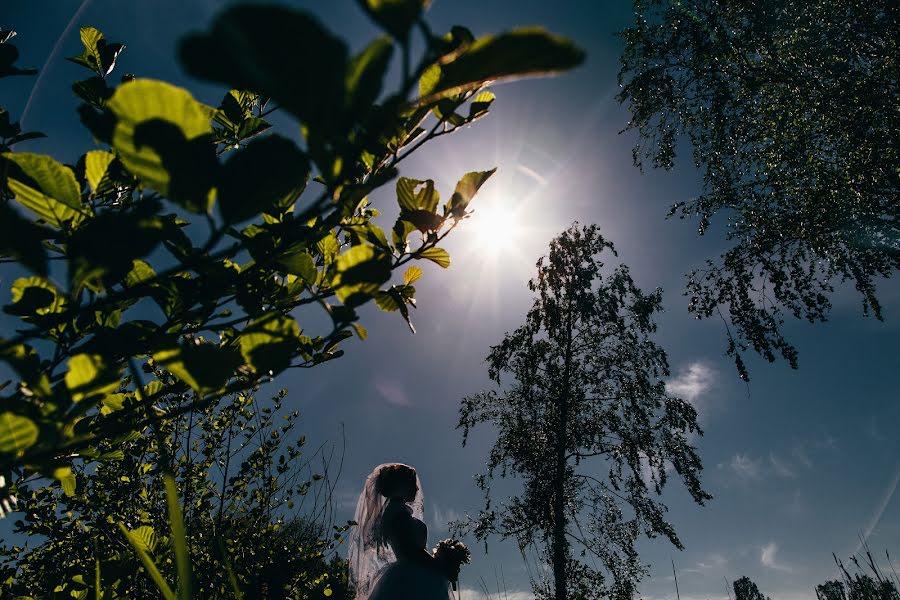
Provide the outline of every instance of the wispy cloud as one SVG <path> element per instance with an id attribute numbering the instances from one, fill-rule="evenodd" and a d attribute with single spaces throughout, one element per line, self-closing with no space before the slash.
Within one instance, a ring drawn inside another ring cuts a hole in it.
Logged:
<path id="1" fill-rule="evenodd" d="M 704 574 L 702 573 L 712 574 L 711 572 L 721 570 L 729 562 L 727 557 L 719 553 L 713 553 L 706 556 L 693 567 L 679 570 L 682 572 L 687 573 Z M 674 579 L 674 577 L 669 576 L 669 579 Z"/>
<path id="2" fill-rule="evenodd" d="M 779 548 L 778 544 L 774 542 L 771 542 L 761 547 L 760 560 L 761 564 L 767 568 L 788 573 L 793 573 L 794 569 L 787 564 L 780 561 L 777 556 Z"/>
<path id="3" fill-rule="evenodd" d="M 549 182 L 546 178 L 530 167 L 520 163 L 516 165 L 516 170 L 531 178 L 541 185 L 545 185 Z"/>
<path id="4" fill-rule="evenodd" d="M 837 441 L 834 437 L 826 436 L 818 440 L 796 443 L 788 450 L 777 451 L 770 450 L 767 457 L 756 457 L 746 453 L 737 453 L 726 463 L 720 463 L 717 468 L 731 471 L 739 480 L 746 481 L 760 480 L 772 478 L 789 479 L 794 479 L 800 476 L 802 472 L 813 469 L 815 463 L 812 456 L 838 450 Z"/>
<path id="5" fill-rule="evenodd" d="M 712 386 L 715 380 L 715 373 L 710 367 L 701 361 L 696 361 L 681 371 L 672 379 L 666 382 L 667 391 L 671 394 L 678 396 L 693 405 L 699 412 L 706 407 L 701 401 L 703 396 Z"/>
<path id="6" fill-rule="evenodd" d="M 770 451 L 769 458 L 770 463 L 775 474 L 783 478 L 792 478 L 796 477 L 796 472 L 790 462 L 778 457 L 773 451 Z"/>
<path id="7" fill-rule="evenodd" d="M 738 453 L 733 456 L 727 467 L 740 479 L 745 481 L 758 480 L 762 477 L 762 465 L 760 459 L 754 459 L 744 453 Z"/>
<path id="8" fill-rule="evenodd" d="M 435 503 L 432 503 L 432 519 L 431 528 L 433 532 L 449 532 L 448 525 L 450 522 L 460 520 L 462 516 L 459 512 L 452 508 L 443 508 L 439 505 Z"/>
<path id="9" fill-rule="evenodd" d="M 409 398 L 404 388 L 395 381 L 389 381 L 380 377 L 375 379 L 374 384 L 375 389 L 387 403 L 396 406 L 405 407 L 412 406 L 412 402 Z"/>

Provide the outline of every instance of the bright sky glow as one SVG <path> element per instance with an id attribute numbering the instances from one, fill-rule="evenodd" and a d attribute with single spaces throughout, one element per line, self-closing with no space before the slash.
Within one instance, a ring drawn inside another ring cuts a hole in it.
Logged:
<path id="1" fill-rule="evenodd" d="M 466 232 L 476 250 L 483 252 L 502 254 L 516 251 L 521 242 L 524 231 L 518 212 L 501 199 L 492 199 L 491 203 L 486 203 L 474 210 L 472 216 L 461 225 L 461 231 Z"/>

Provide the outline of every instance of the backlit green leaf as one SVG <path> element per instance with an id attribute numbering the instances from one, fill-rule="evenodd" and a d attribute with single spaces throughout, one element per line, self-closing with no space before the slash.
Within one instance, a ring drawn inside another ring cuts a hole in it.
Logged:
<path id="1" fill-rule="evenodd" d="M 12 305 L 4 307 L 4 312 L 23 317 L 33 317 L 37 315 L 45 315 L 60 312 L 65 304 L 65 299 L 57 291 L 55 286 L 45 278 L 35 276 L 16 279 L 11 287 Z"/>
<path id="2" fill-rule="evenodd" d="M 74 474 L 69 466 L 55 468 L 53 472 L 53 477 L 59 480 L 64 493 L 68 496 L 74 496 L 76 489 L 76 479 Z"/>
<path id="3" fill-rule="evenodd" d="M 246 362 L 257 372 L 265 373 L 270 371 L 274 374 L 281 372 L 289 366 L 295 352 L 299 345 L 300 327 L 294 319 L 277 313 L 270 313 L 251 322 L 242 332 L 239 339 L 240 350 Z"/>
<path id="4" fill-rule="evenodd" d="M 18 201 L 46 222 L 61 229 L 67 221 L 76 225 L 90 214 L 81 202 L 79 186 L 71 169 L 59 163 L 48 156 L 29 153 L 3 153 L 3 157 L 15 163 L 27 176 L 27 180 L 19 181 L 13 174 L 8 181 L 8 185 Z"/>
<path id="5" fill-rule="evenodd" d="M 416 200 L 416 188 L 424 181 L 405 177 L 400 177 L 396 185 L 396 190 L 398 203 L 402 211 L 412 211 L 418 208 Z"/>
<path id="6" fill-rule="evenodd" d="M 482 172 L 469 172 L 460 179 L 450 200 L 447 207 L 447 212 L 459 220 L 465 213 L 468 205 L 482 185 L 496 172 L 496 168 Z"/>
<path id="7" fill-rule="evenodd" d="M 450 265 L 450 255 L 446 250 L 436 247 L 431 247 L 417 253 L 417 257 L 428 259 L 444 268 L 448 268 Z"/>
<path id="8" fill-rule="evenodd" d="M 285 272 L 298 276 L 306 283 L 312 284 L 316 281 L 317 271 L 314 259 L 312 255 L 302 248 L 289 250 L 276 259 L 276 263 L 283 268 Z"/>
<path id="9" fill-rule="evenodd" d="M 32 420 L 26 417 L 7 411 L 0 414 L 0 453 L 22 456 L 26 450 L 37 442 L 39 434 L 39 429 Z"/>
<path id="10" fill-rule="evenodd" d="M 69 369 L 65 376 L 65 382 L 74 402 L 78 402 L 86 398 L 105 394 L 114 391 L 119 384 L 119 375 L 117 371 L 106 364 L 105 360 L 99 355 L 77 354 L 68 360 Z"/>
<path id="11" fill-rule="evenodd" d="M 221 390 L 239 365 L 240 359 L 231 348 L 221 347 L 208 343 L 189 343 L 178 347 L 162 350 L 153 355 L 154 363 L 171 373 L 201 395 Z"/>
<path id="12" fill-rule="evenodd" d="M 351 248 L 339 256 L 336 262 L 336 273 L 332 282 L 337 297 L 345 304 L 349 306 L 356 306 L 368 300 L 378 292 L 380 285 L 387 281 L 390 277 L 392 262 L 390 255 L 376 250 L 372 245 L 359 245 Z"/>
<path id="13" fill-rule="evenodd" d="M 117 118 L 112 141 L 118 155 L 127 168 L 141 179 L 143 183 L 195 212 L 207 210 L 216 163 L 212 145 L 206 137 L 213 133 L 207 114 L 200 104 L 185 90 L 165 82 L 148 79 L 136 79 L 119 87 L 107 104 Z"/>
<path id="14" fill-rule="evenodd" d="M 404 277 L 404 283 L 407 285 L 414 283 L 420 279 L 423 273 L 422 269 L 416 265 L 412 265 L 405 270 Z"/>
<path id="15" fill-rule="evenodd" d="M 109 152 L 98 150 L 94 150 L 88 152 L 85 156 L 85 176 L 90 186 L 95 193 L 99 190 L 100 184 L 107 172 L 109 166 L 116 156 Z"/>
<path id="16" fill-rule="evenodd" d="M 120 522 L 117 525 L 138 556 L 142 564 L 165 600 L 176 600 L 176 596 L 149 555 L 146 549 L 147 545 L 143 539 L 127 529 L 124 524 Z"/>

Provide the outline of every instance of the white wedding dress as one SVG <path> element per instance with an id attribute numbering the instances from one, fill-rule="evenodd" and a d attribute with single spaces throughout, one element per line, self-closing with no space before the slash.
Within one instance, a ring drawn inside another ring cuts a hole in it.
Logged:
<path id="1" fill-rule="evenodd" d="M 426 549 L 427 539 L 427 527 L 423 520 L 423 499 L 420 482 L 415 500 L 408 504 L 398 500 L 387 500 L 374 491 L 374 475 L 378 472 L 377 467 L 368 479 L 358 502 L 355 518 L 357 525 L 351 533 L 349 556 L 351 581 L 356 590 L 356 600 L 447 600 L 451 598 L 448 579 L 429 563 L 430 557 Z"/>
<path id="2" fill-rule="evenodd" d="M 396 557 L 396 561 L 383 568 L 368 600 L 449 600 L 448 580 L 439 572 L 416 557 L 416 553 L 424 553 L 427 541 L 427 527 L 424 522 L 413 517 L 411 509 L 403 503 L 392 501 L 386 504 L 383 517 L 383 524 L 385 535 Z"/>

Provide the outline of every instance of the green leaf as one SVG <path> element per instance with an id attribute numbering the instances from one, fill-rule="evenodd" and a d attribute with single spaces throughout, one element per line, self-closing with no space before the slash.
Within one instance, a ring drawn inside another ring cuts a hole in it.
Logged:
<path id="1" fill-rule="evenodd" d="M 98 42 L 104 38 L 103 34 L 95 28 L 91 27 L 82 27 L 80 30 L 80 38 L 84 48 L 82 54 L 77 56 L 68 57 L 67 60 L 85 67 L 99 73 L 101 61 L 99 52 L 97 46 Z"/>
<path id="2" fill-rule="evenodd" d="M 276 263 L 283 268 L 285 272 L 299 277 L 305 282 L 309 284 L 314 284 L 318 273 L 313 256 L 306 251 L 304 247 L 300 246 L 294 249 L 290 249 L 275 259 Z"/>
<path id="3" fill-rule="evenodd" d="M 133 540 L 133 543 L 139 545 L 145 552 L 155 552 L 158 542 L 157 534 L 151 526 L 141 526 L 129 532 Z"/>
<path id="4" fill-rule="evenodd" d="M 457 184 L 454 192 L 447 206 L 447 212 L 458 219 L 463 217 L 470 202 L 483 184 L 496 172 L 496 168 L 482 172 L 469 172 L 461 178 Z"/>
<path id="5" fill-rule="evenodd" d="M 392 240 L 396 249 L 401 252 L 405 252 L 407 247 L 407 239 L 410 233 L 417 230 L 416 225 L 402 218 L 397 219 L 392 230 Z"/>
<path id="6" fill-rule="evenodd" d="M 309 177 L 310 167 L 308 159 L 290 139 L 277 135 L 271 135 L 251 141 L 243 150 L 231 153 L 219 179 L 217 193 L 219 209 L 225 222 L 234 223 L 256 217 L 263 212 L 278 213 L 291 206 L 305 189 Z"/>
<path id="7" fill-rule="evenodd" d="M 107 104 L 117 118 L 111 143 L 125 166 L 148 186 L 194 212 L 204 212 L 208 209 L 213 181 L 218 167 L 211 139 L 213 131 L 206 113 L 200 104 L 185 90 L 165 82 L 148 79 L 136 79 L 119 87 Z"/>
<path id="8" fill-rule="evenodd" d="M 396 185 L 396 190 L 399 207 L 404 211 L 412 211 L 417 209 L 418 205 L 416 199 L 416 188 L 424 181 L 405 177 L 400 177 Z"/>
<path id="9" fill-rule="evenodd" d="M 122 409 L 127 397 L 125 393 L 115 393 L 113 394 L 109 394 L 102 399 L 100 412 L 103 416 Z"/>
<path id="10" fill-rule="evenodd" d="M 101 355 L 76 354 L 67 361 L 69 369 L 65 376 L 65 383 L 74 402 L 78 402 L 82 400 L 112 392 L 119 386 L 120 379 L 118 371 L 107 364 Z"/>
<path id="11" fill-rule="evenodd" d="M 172 538 L 175 554 L 178 577 L 178 587 L 179 595 L 182 600 L 191 600 L 192 596 L 191 588 L 192 578 L 190 561 L 182 511 L 179 501 L 174 477 L 169 473 L 165 473 L 164 477 L 169 521 L 172 533 Z"/>
<path id="12" fill-rule="evenodd" d="M 7 363 L 22 379 L 29 391 L 40 397 L 45 398 L 52 394 L 47 374 L 42 368 L 40 357 L 35 349 L 24 344 L 8 345 L 0 351 L 0 358 Z M 5 345 L 6 341 L 0 340 Z"/>
<path id="13" fill-rule="evenodd" d="M 393 51 L 393 46 L 390 39 L 385 37 L 380 37 L 372 42 L 358 55 L 350 61 L 345 79 L 345 86 L 347 95 L 348 109 L 355 112 L 369 109 L 376 101 L 381 91 L 384 76 L 390 61 Z"/>
<path id="14" fill-rule="evenodd" d="M 106 175 L 110 164 L 115 160 L 115 155 L 109 152 L 98 150 L 88 152 L 85 156 L 85 176 L 92 190 L 96 193 L 100 187 L 101 182 Z"/>
<path id="15" fill-rule="evenodd" d="M 359 245 L 351 248 L 338 257 L 336 263 L 336 270 L 332 285 L 338 298 L 347 306 L 358 306 L 373 297 L 378 291 L 380 286 L 390 278 L 392 266 L 392 260 L 389 254 L 378 251 L 375 247 L 368 245 Z"/>
<path id="16" fill-rule="evenodd" d="M 123 450 L 112 450 L 103 453 L 97 456 L 95 460 L 103 462 L 110 461 L 119 461 L 123 460 L 125 456 Z"/>
<path id="17" fill-rule="evenodd" d="M 3 153 L 3 157 L 15 163 L 26 176 L 25 180 L 18 180 L 15 173 L 11 174 L 8 183 L 18 202 L 33 212 L 47 223 L 62 229 L 66 222 L 76 225 L 89 215 L 87 208 L 82 205 L 79 187 L 72 170 L 47 156 L 29 153 Z"/>
<path id="18" fill-rule="evenodd" d="M 413 104 L 419 106 L 433 103 L 440 99 L 478 88 L 491 81 L 508 79 L 525 76 L 549 75 L 573 68 L 581 64 L 585 57 L 584 52 L 568 39 L 548 33 L 543 28 L 527 27 L 496 35 L 490 35 L 479 38 L 454 60 L 442 66 L 440 80 L 427 95 L 423 96 Z"/>
<path id="19" fill-rule="evenodd" d="M 412 265 L 405 270 L 404 277 L 404 283 L 407 285 L 414 283 L 420 279 L 423 273 L 422 269 L 416 265 Z"/>
<path id="20" fill-rule="evenodd" d="M 472 100 L 469 107 L 469 114 L 468 121 L 470 122 L 487 114 L 491 105 L 497 96 L 489 91 L 483 91 L 475 96 Z"/>
<path id="21" fill-rule="evenodd" d="M 265 373 L 270 371 L 274 374 L 280 373 L 289 366 L 293 357 L 299 346 L 300 328 L 296 321 L 289 317 L 273 312 L 252 321 L 241 333 L 239 339 L 239 344 L 242 355 L 246 361 L 256 372 Z"/>
<path id="22" fill-rule="evenodd" d="M 218 346 L 208 343 L 201 343 L 195 344 L 189 343 L 178 347 L 162 350 L 153 355 L 154 362 L 180 379 L 199 394 L 204 395 L 221 390 L 241 362 L 232 349 Z"/>
<path id="23" fill-rule="evenodd" d="M 316 131 L 333 132 L 344 128 L 342 111 L 345 104 L 345 75 L 347 71 L 347 50 L 343 41 L 331 34 L 311 16 L 280 6 L 239 5 L 228 8 L 215 19 L 209 33 L 189 35 L 181 44 L 180 56 L 185 69 L 194 76 L 226 84 L 232 88 L 252 90 L 272 100 Z"/>
<path id="24" fill-rule="evenodd" d="M 423 71 L 419 81 L 419 93 L 421 97 L 428 97 L 437 87 L 441 78 L 442 72 L 439 64 L 432 64 Z"/>
<path id="25" fill-rule="evenodd" d="M 4 312 L 27 318 L 61 312 L 65 305 L 65 298 L 58 293 L 54 285 L 48 280 L 42 277 L 32 277 L 16 279 L 11 287 L 12 304 L 4 307 Z"/>
<path id="26" fill-rule="evenodd" d="M 133 287 L 146 281 L 150 281 L 156 277 L 156 274 L 152 267 L 145 261 L 136 259 L 132 261 L 132 268 L 127 275 L 125 279 L 125 287 Z"/>
<path id="27" fill-rule="evenodd" d="M 119 522 L 117 525 L 137 555 L 156 586 L 165 600 L 177 600 L 175 595 L 155 564 L 148 554 L 146 549 L 146 543 L 132 532 L 129 532 L 123 523 Z"/>
<path id="28" fill-rule="evenodd" d="M 25 451 L 37 442 L 39 434 L 39 430 L 36 424 L 29 418 L 7 411 L 0 414 L 0 453 L 7 454 L 13 454 L 17 457 L 21 457 Z"/>
<path id="29" fill-rule="evenodd" d="M 446 250 L 436 247 L 431 247 L 416 253 L 416 256 L 420 258 L 424 258 L 432 261 L 444 268 L 448 268 L 450 265 L 450 255 Z"/>
<path id="30" fill-rule="evenodd" d="M 422 13 L 430 4 L 430 0 L 358 0 L 360 4 L 373 20 L 398 40 L 406 42 L 410 29 L 416 22 Z"/>
<path id="31" fill-rule="evenodd" d="M 120 43 L 108 43 L 100 31 L 92 27 L 82 27 L 79 32 L 84 49 L 81 55 L 68 57 L 67 60 L 85 67 L 95 72 L 102 77 L 106 77 L 114 69 L 115 63 L 120 53 L 124 50 L 125 46 Z"/>
<path id="32" fill-rule="evenodd" d="M 368 333 L 365 327 L 357 323 L 351 323 L 350 325 L 354 330 L 361 341 L 365 341 L 368 337 Z"/>
<path id="33" fill-rule="evenodd" d="M 64 494 L 70 497 L 74 496 L 76 489 L 76 479 L 74 474 L 69 466 L 55 468 L 52 474 L 54 478 L 60 481 Z"/>

